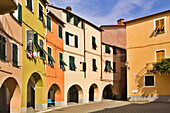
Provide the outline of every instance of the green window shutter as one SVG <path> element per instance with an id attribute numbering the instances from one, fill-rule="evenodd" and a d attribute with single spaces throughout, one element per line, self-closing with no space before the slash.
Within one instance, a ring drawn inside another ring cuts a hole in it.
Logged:
<path id="1" fill-rule="evenodd" d="M 109 46 L 105 46 L 105 53 L 111 54 L 110 53 L 110 47 Z"/>
<path id="2" fill-rule="evenodd" d="M 85 73 L 86 69 L 86 62 L 83 62 L 83 70 Z"/>
<path id="3" fill-rule="evenodd" d="M 18 64 L 18 49 L 17 45 L 13 43 L 12 45 L 13 47 L 13 59 L 12 57 L 13 64 L 17 66 Z"/>
<path id="4" fill-rule="evenodd" d="M 78 26 L 78 18 L 76 17 L 74 17 L 74 25 Z"/>
<path id="5" fill-rule="evenodd" d="M 61 70 L 62 66 L 63 54 L 61 53 L 59 53 L 59 57 L 60 67 Z"/>
<path id="6" fill-rule="evenodd" d="M 51 19 L 48 15 L 47 18 L 47 28 L 51 33 Z"/>
<path id="7" fill-rule="evenodd" d="M 34 36 L 34 44 L 37 43 L 38 43 L 38 33 L 35 33 Z"/>
<path id="8" fill-rule="evenodd" d="M 66 44 L 69 45 L 69 33 L 68 32 L 64 33 L 66 34 Z"/>
<path id="9" fill-rule="evenodd" d="M 67 12 L 66 17 L 66 21 L 69 22 L 70 22 L 70 16 Z"/>
<path id="10" fill-rule="evenodd" d="M 58 35 L 62 40 L 62 28 L 59 24 L 58 27 Z"/>
<path id="11" fill-rule="evenodd" d="M 50 56 L 48 56 L 48 64 L 51 65 L 52 63 Z M 52 48 L 48 47 L 47 46 L 48 54 L 51 55 L 51 49 Z"/>
<path id="12" fill-rule="evenodd" d="M 75 47 L 78 48 L 78 37 L 79 36 L 75 35 Z"/>
<path id="13" fill-rule="evenodd" d="M 116 48 L 113 48 L 113 55 L 116 55 L 117 53 Z"/>
<path id="14" fill-rule="evenodd" d="M 96 71 L 97 69 L 96 63 L 96 59 L 92 59 L 93 69 L 93 71 Z"/>
<path id="15" fill-rule="evenodd" d="M 97 47 L 96 43 L 95 38 L 96 37 L 92 36 L 92 45 L 93 49 L 96 49 Z"/>
<path id="16" fill-rule="evenodd" d="M 77 68 L 75 64 L 75 58 L 73 56 L 69 56 L 69 60 L 70 70 L 76 71 L 74 70 Z"/>
<path id="17" fill-rule="evenodd" d="M 6 41 L 4 37 L 0 35 L 0 59 L 5 60 L 6 56 L 5 55 L 5 50 L 6 52 L 5 45 Z"/>
<path id="18" fill-rule="evenodd" d="M 105 67 L 105 72 L 108 72 L 108 61 L 105 61 L 106 66 Z"/>
<path id="19" fill-rule="evenodd" d="M 113 73 L 116 73 L 116 62 L 113 62 Z"/>
<path id="20" fill-rule="evenodd" d="M 84 29 L 84 22 L 82 20 L 81 24 L 81 28 Z"/>
<path id="21" fill-rule="evenodd" d="M 22 7 L 18 2 L 18 22 L 21 23 L 22 23 Z"/>

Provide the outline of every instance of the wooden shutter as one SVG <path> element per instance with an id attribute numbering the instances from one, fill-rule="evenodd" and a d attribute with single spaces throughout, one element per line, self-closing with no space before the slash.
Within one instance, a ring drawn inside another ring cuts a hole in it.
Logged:
<path id="1" fill-rule="evenodd" d="M 74 17 L 74 25 L 78 26 L 78 18 L 76 17 Z"/>
<path id="2" fill-rule="evenodd" d="M 81 28 L 84 29 L 84 22 L 82 20 L 81 24 Z"/>
<path id="3" fill-rule="evenodd" d="M 97 69 L 96 63 L 96 59 L 92 59 L 93 69 L 93 71 L 96 71 Z"/>
<path id="4" fill-rule="evenodd" d="M 105 46 L 105 52 L 110 54 L 110 47 L 109 46 Z"/>
<path id="5" fill-rule="evenodd" d="M 156 54 L 156 61 L 159 62 L 162 60 L 160 59 L 165 59 L 165 51 L 163 50 L 161 51 L 157 51 Z"/>
<path id="6" fill-rule="evenodd" d="M 13 58 L 12 61 L 13 59 L 13 64 L 16 65 L 18 65 L 18 49 L 17 45 L 13 43 L 12 45 L 13 49 Z"/>
<path id="7" fill-rule="evenodd" d="M 5 54 L 6 48 L 5 49 L 6 44 L 5 46 L 6 41 L 4 37 L 0 35 L 0 58 L 3 60 L 5 60 L 5 56 L 6 58 Z"/>
<path id="8" fill-rule="evenodd" d="M 47 17 L 47 28 L 50 32 L 51 30 L 51 19 L 48 15 Z"/>
<path id="9" fill-rule="evenodd" d="M 83 70 L 85 73 L 86 69 L 86 62 L 83 62 Z"/>
<path id="10" fill-rule="evenodd" d="M 60 68 L 62 68 L 61 61 L 62 59 L 63 61 L 63 54 L 61 53 L 59 53 L 59 58 Z"/>
<path id="11" fill-rule="evenodd" d="M 116 62 L 113 62 L 113 73 L 116 73 Z"/>
<path id="12" fill-rule="evenodd" d="M 21 23 L 22 23 L 22 7 L 18 2 L 18 22 Z"/>
<path id="13" fill-rule="evenodd" d="M 92 36 L 92 45 L 93 49 L 96 49 L 97 45 L 96 44 L 95 38 L 96 37 Z"/>
<path id="14" fill-rule="evenodd" d="M 42 22 L 43 20 L 43 8 L 39 2 L 39 18 Z"/>
<path id="15" fill-rule="evenodd" d="M 116 55 L 117 53 L 116 48 L 113 48 L 113 55 Z"/>
<path id="16" fill-rule="evenodd" d="M 59 24 L 58 27 L 59 31 L 58 29 L 59 34 L 59 37 L 62 38 L 62 28 Z"/>
<path id="17" fill-rule="evenodd" d="M 79 36 L 75 35 L 75 47 L 78 48 L 78 37 Z"/>
<path id="18" fill-rule="evenodd" d="M 66 44 L 69 45 L 69 33 L 68 32 L 64 33 L 66 34 Z"/>
<path id="19" fill-rule="evenodd" d="M 67 20 L 65 21 L 70 22 L 70 16 L 67 12 L 66 17 Z"/>

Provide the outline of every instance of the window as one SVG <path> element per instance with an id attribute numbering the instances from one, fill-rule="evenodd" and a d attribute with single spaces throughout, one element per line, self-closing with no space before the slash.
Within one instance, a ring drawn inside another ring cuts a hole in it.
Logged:
<path id="1" fill-rule="evenodd" d="M 86 72 L 86 62 L 83 62 L 83 71 Z"/>
<path id="2" fill-rule="evenodd" d="M 13 43 L 12 46 L 12 51 L 13 49 L 12 54 L 12 61 L 13 65 L 18 66 L 18 46 L 17 45 Z"/>
<path id="3" fill-rule="evenodd" d="M 32 13 L 33 11 L 33 4 L 32 0 L 27 0 L 27 6 L 26 6 Z"/>
<path id="4" fill-rule="evenodd" d="M 126 55 L 125 57 L 126 51 L 124 50 L 120 50 L 120 61 L 122 62 L 126 62 Z"/>
<path id="5" fill-rule="evenodd" d="M 47 18 L 47 28 L 51 33 L 51 19 L 48 15 Z"/>
<path id="6" fill-rule="evenodd" d="M 21 23 L 22 23 L 22 7 L 18 2 L 18 9 L 13 12 L 15 13 L 11 14 L 17 19 L 18 19 L 18 22 Z"/>
<path id="7" fill-rule="evenodd" d="M 92 68 L 93 66 L 92 70 L 95 71 L 97 70 L 96 61 L 96 59 L 92 59 Z"/>
<path id="8" fill-rule="evenodd" d="M 92 45 L 93 49 L 97 50 L 96 49 L 97 47 L 96 43 L 96 40 L 94 36 L 92 36 Z"/>
<path id="9" fill-rule="evenodd" d="M 105 72 L 111 72 L 111 70 L 113 70 L 111 66 L 111 61 L 108 61 L 108 60 L 104 63 L 106 64 L 105 68 Z"/>
<path id="10" fill-rule="evenodd" d="M 116 48 L 113 48 L 113 55 L 117 55 L 117 53 Z"/>
<path id="11" fill-rule="evenodd" d="M 75 62 L 75 58 L 73 56 L 69 56 L 69 66 L 70 70 L 75 71 L 77 67 L 76 68 Z"/>
<path id="12" fill-rule="evenodd" d="M 163 18 L 155 20 L 155 34 L 165 33 L 165 18 Z"/>
<path id="13" fill-rule="evenodd" d="M 111 54 L 110 53 L 110 47 L 109 46 L 105 46 L 105 53 Z"/>
<path id="14" fill-rule="evenodd" d="M 48 53 L 48 65 L 52 65 L 52 61 L 50 57 L 51 55 L 52 57 L 52 48 L 51 47 L 47 47 Z"/>
<path id="15" fill-rule="evenodd" d="M 165 50 L 158 50 L 160 51 L 156 51 L 156 62 L 160 62 L 162 60 L 160 59 L 165 59 Z"/>
<path id="16" fill-rule="evenodd" d="M 113 62 L 113 73 L 116 73 L 116 62 Z"/>
<path id="17" fill-rule="evenodd" d="M 44 21 L 43 14 L 43 5 L 42 7 L 41 3 L 39 3 L 39 19 L 43 22 Z"/>
<path id="18" fill-rule="evenodd" d="M 60 25 L 58 25 L 58 38 L 59 36 L 62 40 L 62 26 Z"/>
<path id="19" fill-rule="evenodd" d="M 78 36 L 76 35 L 71 34 L 67 32 L 65 32 L 66 38 L 66 45 L 74 46 L 74 47 L 78 48 Z"/>
<path id="20" fill-rule="evenodd" d="M 44 48 L 44 43 L 42 39 L 39 39 L 39 44 L 42 49 Z M 39 54 L 40 58 L 44 58 L 45 56 L 44 52 L 40 49 L 40 53 Z"/>
<path id="21" fill-rule="evenodd" d="M 146 76 L 145 74 L 144 78 L 144 82 L 145 86 L 155 86 L 154 82 L 155 80 L 154 81 L 154 76 Z"/>
<path id="22" fill-rule="evenodd" d="M 5 36 L 4 38 L 1 34 L 0 36 L 0 59 L 5 60 L 6 56 L 5 51 L 6 53 L 6 41 Z"/>
<path id="23" fill-rule="evenodd" d="M 32 30 L 28 30 L 26 31 L 27 35 L 27 51 L 34 51 L 34 31 Z"/>
<path id="24" fill-rule="evenodd" d="M 76 17 L 74 17 L 74 25 L 78 26 L 78 18 Z"/>

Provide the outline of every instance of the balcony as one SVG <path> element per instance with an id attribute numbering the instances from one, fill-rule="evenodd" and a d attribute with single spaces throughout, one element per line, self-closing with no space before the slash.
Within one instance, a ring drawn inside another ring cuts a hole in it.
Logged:
<path id="1" fill-rule="evenodd" d="M 17 8 L 16 0 L 2 0 L 0 4 L 0 15 L 2 15 L 6 13 L 10 13 L 14 12 Z"/>

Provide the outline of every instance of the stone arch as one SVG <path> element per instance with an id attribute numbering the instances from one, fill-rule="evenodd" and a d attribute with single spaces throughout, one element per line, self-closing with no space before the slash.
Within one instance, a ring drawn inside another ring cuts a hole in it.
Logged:
<path id="1" fill-rule="evenodd" d="M 21 91 L 19 86 L 18 83 L 15 78 L 11 77 L 10 77 L 6 79 L 0 87 L 0 112 L 6 113 L 7 112 L 20 112 L 21 102 Z"/>
<path id="2" fill-rule="evenodd" d="M 84 99 L 83 95 L 83 91 L 81 87 L 79 85 L 75 84 L 76 85 L 72 85 L 69 89 L 67 93 L 67 102 L 74 102 L 79 103 L 83 103 L 83 97 Z"/>
<path id="3" fill-rule="evenodd" d="M 44 100 L 42 99 L 43 97 L 44 96 L 40 96 L 38 95 L 43 94 L 43 87 L 42 89 L 43 85 L 43 81 L 40 75 L 40 74 L 35 72 L 35 73 L 32 74 L 29 79 L 27 85 L 27 108 L 30 107 L 31 107 L 35 109 L 39 107 L 35 105 L 38 103 L 39 100 Z"/>
<path id="4" fill-rule="evenodd" d="M 103 90 L 103 94 L 102 95 L 103 99 L 112 99 L 113 97 L 112 98 L 113 94 L 113 86 L 110 84 L 109 84 L 105 86 Z"/>
<path id="5" fill-rule="evenodd" d="M 50 105 L 56 106 L 56 100 L 57 102 L 59 97 L 60 99 L 61 94 L 61 90 L 59 86 L 58 85 L 54 83 L 55 84 L 52 84 L 48 91 L 48 96 L 47 94 L 48 102 L 48 106 L 52 106 Z"/>
<path id="6" fill-rule="evenodd" d="M 99 90 L 98 86 L 94 83 L 90 86 L 89 91 L 89 101 L 98 101 L 99 99 Z"/>

